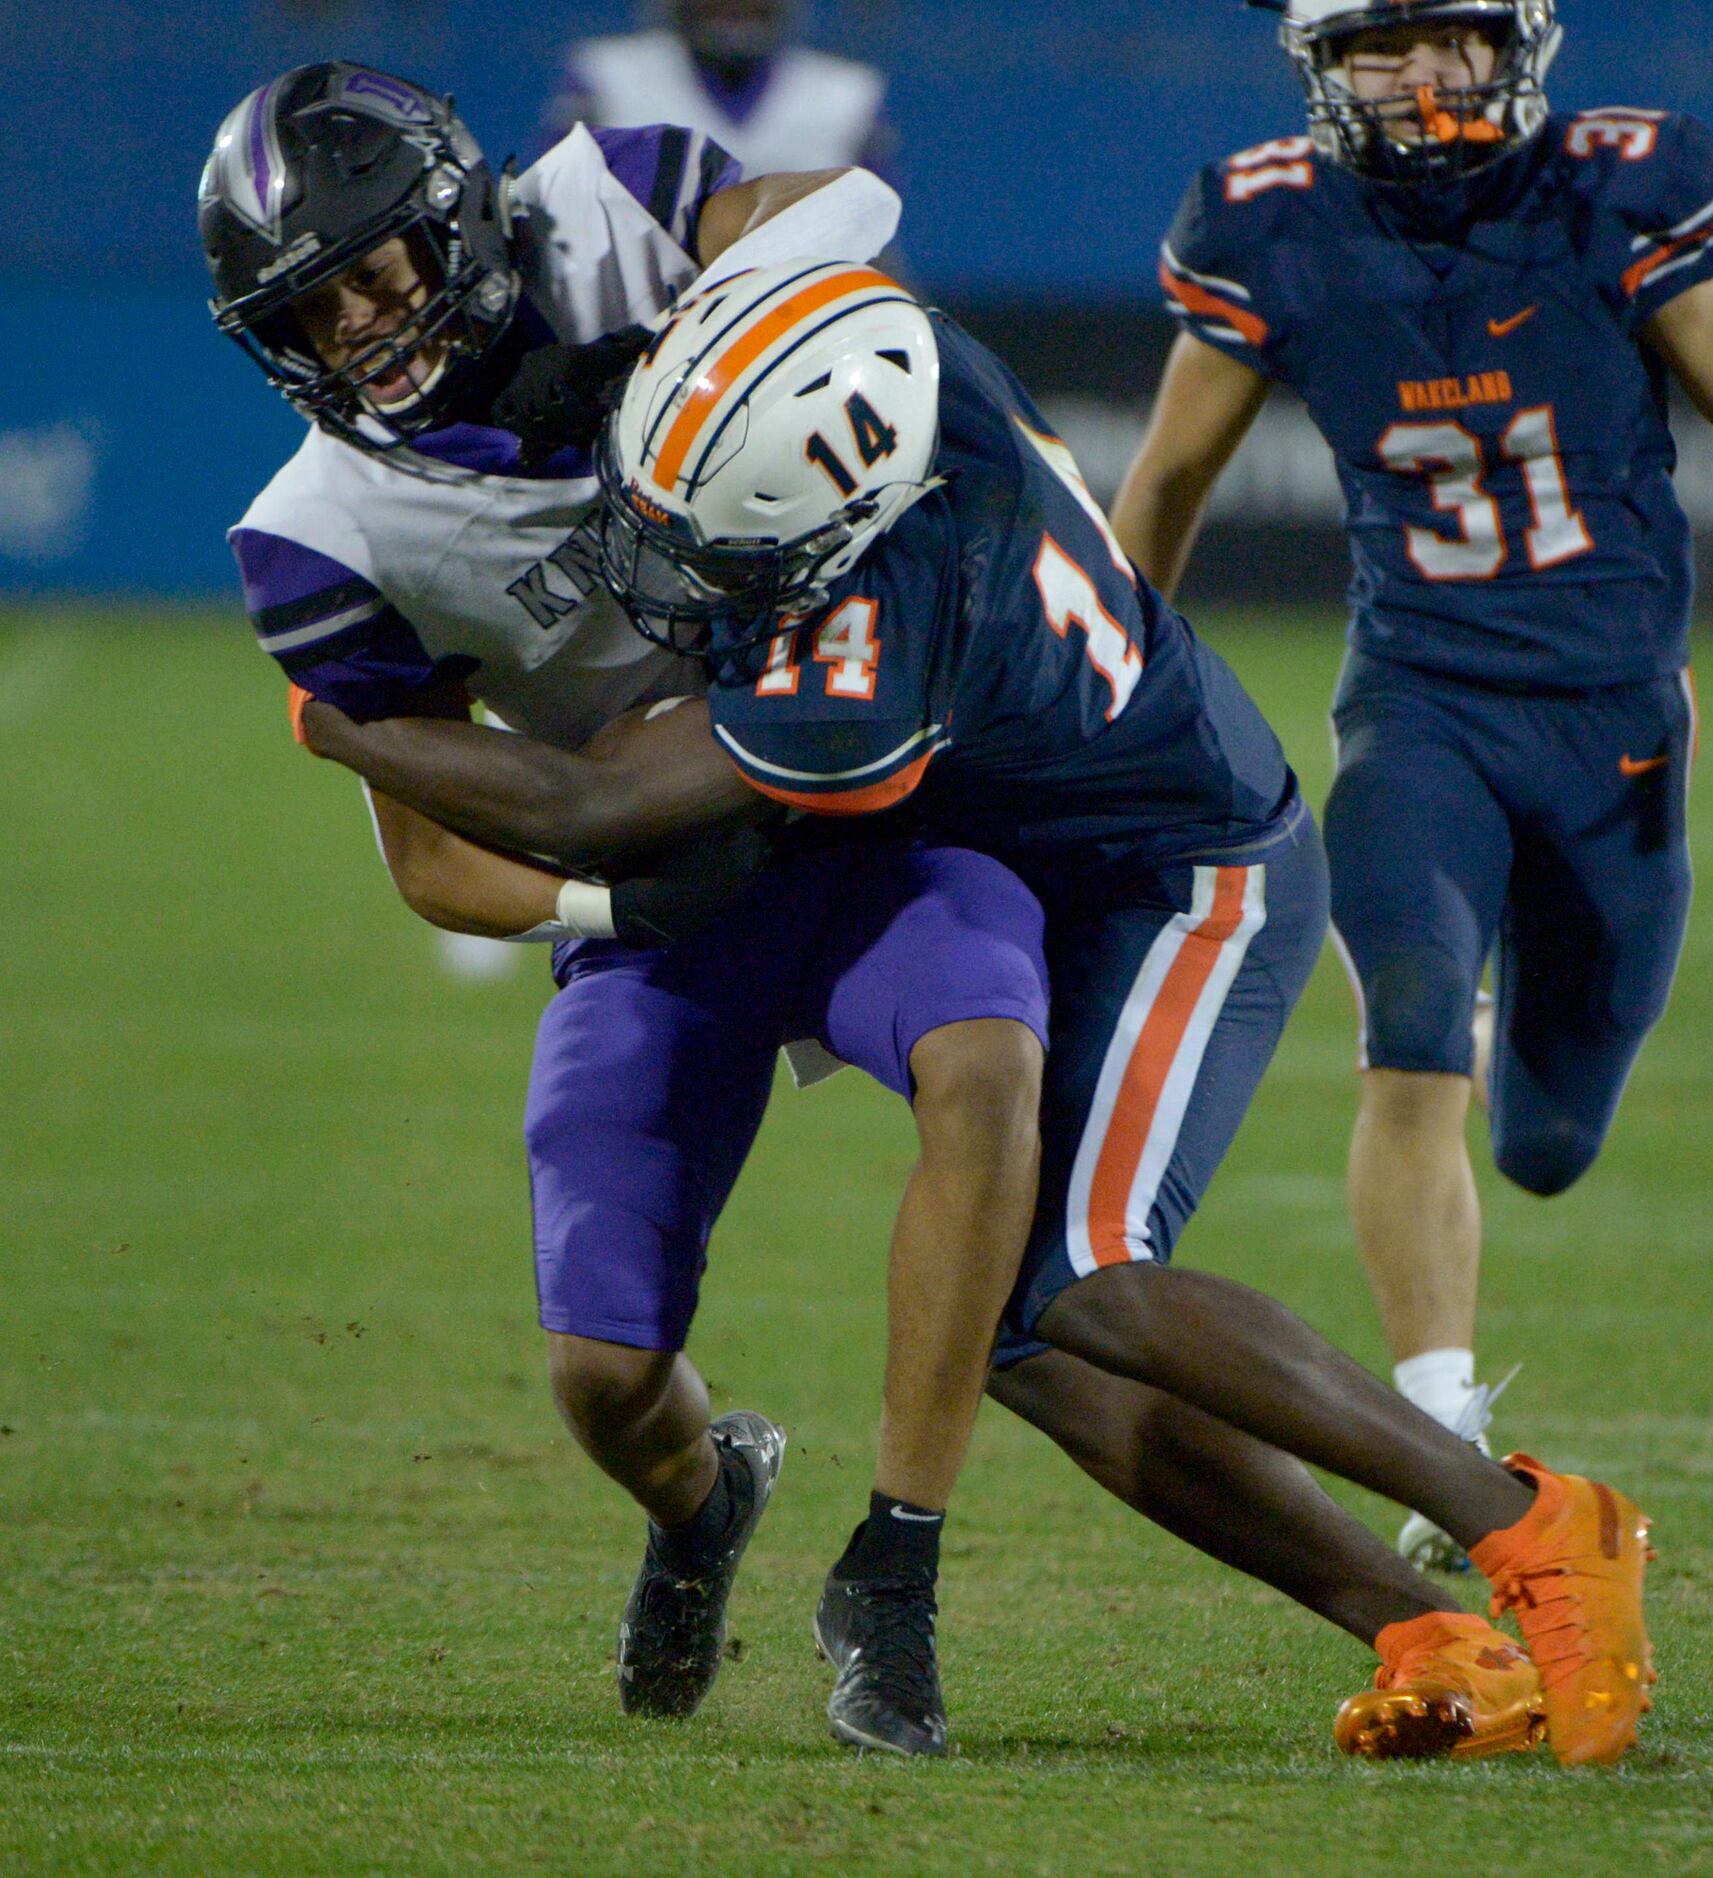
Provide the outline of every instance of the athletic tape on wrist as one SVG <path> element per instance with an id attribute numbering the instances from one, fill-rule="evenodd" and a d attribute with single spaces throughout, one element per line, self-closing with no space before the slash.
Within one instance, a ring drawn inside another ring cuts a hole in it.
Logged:
<path id="1" fill-rule="evenodd" d="M 568 938 L 608 938 L 616 936 L 611 889 L 594 883 L 572 879 L 564 882 L 557 899 L 558 920 Z"/>
<path id="2" fill-rule="evenodd" d="M 557 901 L 558 917 L 521 933 L 500 935 L 506 943 L 527 944 L 555 944 L 565 941 L 616 936 L 610 889 L 587 882 L 568 879 L 561 889 Z"/>

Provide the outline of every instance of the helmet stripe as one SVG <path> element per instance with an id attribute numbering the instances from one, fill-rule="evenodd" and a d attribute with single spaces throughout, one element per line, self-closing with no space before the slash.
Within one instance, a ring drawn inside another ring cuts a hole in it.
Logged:
<path id="1" fill-rule="evenodd" d="M 672 490 L 696 437 L 739 376 L 792 327 L 835 300 L 874 286 L 894 288 L 896 283 L 873 269 L 855 268 L 832 275 L 799 292 L 777 306 L 742 333 L 735 343 L 697 378 L 695 387 L 672 425 L 651 472 L 657 487 Z"/>
<path id="2" fill-rule="evenodd" d="M 780 344 L 745 386 L 744 399 L 753 396 L 773 373 L 786 367 L 801 348 L 812 344 L 824 330 L 850 315 L 887 302 L 914 304 L 895 284 L 888 282 L 886 292 L 871 292 L 868 297 L 838 305 L 817 323 L 801 322 L 787 344 Z M 724 410 L 703 427 L 696 440 L 699 447 L 693 466 L 680 470 L 685 498 L 696 491 L 726 432 L 743 411 L 743 402 L 728 401 Z"/>
<path id="3" fill-rule="evenodd" d="M 234 179 L 234 205 L 251 220 L 253 226 L 277 245 L 280 241 L 285 175 L 283 156 L 279 146 L 275 104 L 284 80 L 277 78 L 252 96 L 247 124 L 242 127 L 238 174 Z"/>

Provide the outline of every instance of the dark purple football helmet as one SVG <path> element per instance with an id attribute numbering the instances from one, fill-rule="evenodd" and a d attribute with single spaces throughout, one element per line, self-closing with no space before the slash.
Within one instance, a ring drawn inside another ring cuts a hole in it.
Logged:
<path id="1" fill-rule="evenodd" d="M 306 417 L 361 447 L 387 450 L 446 422 L 471 396 L 483 362 L 512 320 L 521 288 L 511 253 L 508 179 L 495 176 L 448 98 L 375 70 L 342 61 L 297 67 L 247 95 L 222 124 L 199 188 L 199 229 L 216 290 L 210 307 L 220 328 L 261 364 L 273 384 Z M 405 239 L 428 296 L 403 330 L 379 338 L 335 369 L 318 353 L 293 310 L 298 300 L 396 236 Z M 379 405 L 367 388 L 396 377 L 426 347 L 441 356 L 432 381 L 405 402 Z"/>

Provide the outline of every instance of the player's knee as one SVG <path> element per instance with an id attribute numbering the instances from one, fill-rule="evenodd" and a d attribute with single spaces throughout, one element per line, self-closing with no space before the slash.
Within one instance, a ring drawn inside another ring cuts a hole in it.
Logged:
<path id="1" fill-rule="evenodd" d="M 669 1381 L 676 1359 L 672 1353 L 632 1348 L 566 1334 L 548 1333 L 548 1368 L 551 1391 L 562 1416 L 581 1441 L 644 1419 L 652 1410 Z"/>
<path id="2" fill-rule="evenodd" d="M 1364 975 L 1368 1056 L 1377 1067 L 1468 1075 L 1473 1059 L 1472 1017 L 1475 987 L 1453 959 L 1436 951 L 1397 957 Z"/>
<path id="3" fill-rule="evenodd" d="M 1079 1357 L 1106 1372 L 1149 1383 L 1161 1372 L 1165 1343 L 1175 1334 L 1165 1287 L 1185 1276 L 1150 1260 L 1141 1260 L 1105 1268 L 1073 1284 L 1051 1302 L 1037 1327 L 1037 1334 L 1065 1353 Z"/>
<path id="4" fill-rule="evenodd" d="M 1556 1118 L 1523 1126 L 1495 1125 L 1493 1142 L 1496 1167 L 1508 1180 L 1533 1195 L 1548 1199 L 1566 1191 L 1592 1167 L 1602 1145 L 1601 1132 L 1571 1118 Z"/>
<path id="5" fill-rule="evenodd" d="M 1026 1025 L 1007 1019 L 983 1019 L 941 1026 L 917 1041 L 909 1062 L 915 1085 L 913 1107 L 925 1148 L 1014 1162 L 1019 1155 L 1032 1161 L 1037 1138 L 1043 1056 L 1041 1042 Z"/>

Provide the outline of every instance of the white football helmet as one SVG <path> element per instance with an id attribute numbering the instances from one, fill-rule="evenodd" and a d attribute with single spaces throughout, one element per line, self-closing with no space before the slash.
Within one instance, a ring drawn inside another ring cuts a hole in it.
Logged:
<path id="1" fill-rule="evenodd" d="M 598 462 L 603 491 L 602 570 L 607 584 L 644 635 L 679 652 L 729 652 L 775 633 L 780 616 L 811 613 L 833 581 L 930 489 L 938 438 L 939 357 L 929 314 L 903 287 L 864 264 L 807 261 L 735 275 L 675 307 L 637 365 L 603 433 Z"/>
<path id="2" fill-rule="evenodd" d="M 1563 39 L 1552 0 L 1250 0 L 1284 14 L 1280 39 L 1298 71 L 1309 100 L 1309 130 L 1324 156 L 1384 182 L 1422 183 L 1460 175 L 1530 139 L 1542 128 L 1549 110 L 1543 83 Z M 1394 134 L 1397 116 L 1355 96 L 1344 67 L 1349 41 L 1357 32 L 1411 25 L 1470 24 L 1493 33 L 1499 56 L 1492 81 L 1422 101 L 1419 135 L 1405 141 Z"/>

